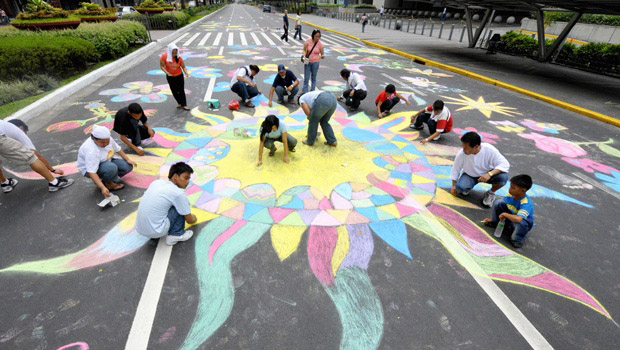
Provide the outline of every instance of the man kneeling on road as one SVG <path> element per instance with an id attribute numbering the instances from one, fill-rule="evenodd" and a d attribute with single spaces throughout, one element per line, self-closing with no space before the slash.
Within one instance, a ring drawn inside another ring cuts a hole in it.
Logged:
<path id="1" fill-rule="evenodd" d="M 491 207 L 496 199 L 495 192 L 506 184 L 508 180 L 508 172 L 510 165 L 506 158 L 492 145 L 485 143 L 481 143 L 481 136 L 475 132 L 468 132 L 461 137 L 462 149 L 456 155 L 450 176 L 452 180 L 452 185 L 451 192 L 455 197 L 458 193 L 466 197 L 473 187 L 479 183 L 488 183 L 492 186 L 490 190 L 485 193 L 483 203 L 486 207 Z"/>
<path id="2" fill-rule="evenodd" d="M 128 107 L 122 108 L 116 113 L 114 123 L 113 130 L 120 134 L 120 140 L 140 156 L 144 156 L 144 151 L 141 145 L 143 140 L 152 138 L 155 134 L 152 128 L 148 125 L 146 117 L 141 106 L 137 103 L 131 103 Z"/>
<path id="3" fill-rule="evenodd" d="M 255 107 L 250 99 L 260 94 L 256 84 L 253 78 L 261 71 L 257 65 L 249 65 L 238 68 L 231 81 L 231 91 L 235 92 L 241 99 L 241 103 L 250 108 L 254 108 Z"/>
<path id="4" fill-rule="evenodd" d="M 272 107 L 272 101 L 274 90 L 277 95 L 278 99 L 277 103 L 282 104 L 284 103 L 284 96 L 288 95 L 288 103 L 295 103 L 294 99 L 299 90 L 298 85 L 299 85 L 299 81 L 292 71 L 285 68 L 284 64 L 280 64 L 278 67 L 278 73 L 275 78 L 270 91 L 269 96 L 269 101 L 268 103 L 269 107 Z"/>
<path id="5" fill-rule="evenodd" d="M 184 190 L 188 186 L 193 169 L 187 164 L 183 162 L 178 162 L 170 168 L 168 176 L 168 181 L 160 179 L 152 182 L 144 194 L 139 204 L 135 226 L 137 232 L 142 235 L 151 238 L 160 238 L 166 235 L 166 245 L 175 245 L 177 242 L 189 240 L 193 235 L 193 230 L 184 230 L 185 222 L 189 224 L 196 223 L 197 217 L 191 213 L 191 206 Z"/>
<path id="6" fill-rule="evenodd" d="M 51 173 L 62 175 L 63 171 L 59 169 L 54 169 L 47 160 L 38 152 L 30 139 L 25 133 L 28 129 L 27 125 L 20 121 L 12 123 L 0 119 L 0 155 L 7 159 L 12 161 L 19 165 L 29 165 L 32 169 L 43 177 L 48 181 L 48 191 L 53 192 L 72 185 L 74 180 L 61 177 L 57 179 Z M 5 178 L 0 167 L 0 187 L 4 193 L 10 193 L 18 183 L 18 180 L 13 178 Z"/>
<path id="7" fill-rule="evenodd" d="M 341 97 L 337 99 L 341 101 L 344 100 L 346 105 L 349 106 L 350 111 L 354 111 L 358 109 L 360 102 L 366 98 L 367 94 L 367 89 L 361 76 L 357 73 L 351 72 L 347 69 L 342 69 L 340 73 L 342 79 L 346 81 L 346 86 Z"/>

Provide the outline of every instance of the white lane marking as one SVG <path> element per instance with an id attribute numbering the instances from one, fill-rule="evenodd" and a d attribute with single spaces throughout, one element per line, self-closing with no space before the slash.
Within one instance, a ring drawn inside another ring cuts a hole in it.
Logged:
<path id="1" fill-rule="evenodd" d="M 246 39 L 245 34 L 240 32 L 240 36 L 242 45 L 247 46 L 248 44 L 247 40 Z"/>
<path id="2" fill-rule="evenodd" d="M 203 101 L 207 101 L 207 100 L 211 99 L 215 84 L 217 78 L 213 77 L 211 78 L 210 79 L 209 84 L 207 90 L 203 99 Z"/>
<path id="3" fill-rule="evenodd" d="M 496 284 L 492 279 L 479 276 L 473 273 L 469 273 L 496 305 L 504 314 L 517 330 L 534 350 L 545 349 L 554 349 L 551 345 L 517 307 Z"/>
<path id="4" fill-rule="evenodd" d="M 181 40 L 188 35 L 190 34 L 188 33 L 186 33 L 182 35 L 178 38 L 174 40 L 171 44 L 175 44 L 179 41 Z"/>
<path id="5" fill-rule="evenodd" d="M 223 33 L 219 32 L 217 35 L 213 44 L 213 46 L 218 46 L 222 37 Z"/>
<path id="6" fill-rule="evenodd" d="M 350 45 L 363 46 L 361 43 L 340 35 L 334 35 L 331 37 L 336 37 L 337 39 Z"/>
<path id="7" fill-rule="evenodd" d="M 261 34 L 266 40 L 270 45 L 277 45 L 263 32 L 261 32 Z"/>
<path id="8" fill-rule="evenodd" d="M 276 48 L 283 56 L 287 56 L 287 55 L 282 49 L 280 46 L 276 46 Z"/>
<path id="9" fill-rule="evenodd" d="M 200 34 L 201 33 L 197 33 L 195 34 L 183 44 L 184 47 L 188 47 Z"/>
<path id="10" fill-rule="evenodd" d="M 223 45 L 222 48 L 221 46 L 218 52 L 218 56 L 222 56 L 224 49 Z"/>
<path id="11" fill-rule="evenodd" d="M 573 172 L 572 174 L 583 180 L 587 182 L 610 195 L 611 195 L 619 199 L 620 199 L 620 195 L 615 192 L 611 191 L 605 186 L 599 182 L 590 178 L 584 174 L 583 173 Z"/>
<path id="12" fill-rule="evenodd" d="M 172 251 L 172 247 L 165 244 L 166 237 L 158 239 L 159 240 L 142 293 L 124 350 L 146 350 L 147 348 L 161 292 L 165 279 L 167 269 Z"/>
<path id="13" fill-rule="evenodd" d="M 385 73 L 382 73 L 381 75 L 395 82 L 401 86 L 407 86 L 408 88 L 409 89 L 413 91 L 417 94 L 421 96 L 426 96 L 428 95 L 414 88 L 409 86 L 409 84 L 407 84 L 397 79 L 392 77 L 389 75 Z"/>
<path id="14" fill-rule="evenodd" d="M 303 43 L 295 39 L 289 37 L 289 41 L 290 41 L 295 45 L 303 45 Z"/>
<path id="15" fill-rule="evenodd" d="M 201 40 L 198 44 L 198 46 L 204 46 L 209 37 L 210 37 L 211 33 L 212 32 L 208 32 Z"/>
<path id="16" fill-rule="evenodd" d="M 309 36 L 311 35 L 305 34 L 307 33 L 302 33 L 302 35 L 306 40 L 311 37 Z"/>
<path id="17" fill-rule="evenodd" d="M 279 41 L 284 45 L 290 45 L 282 39 L 281 38 L 278 34 L 272 32 L 271 34 Z"/>
<path id="18" fill-rule="evenodd" d="M 251 35 L 253 39 L 257 46 L 258 45 L 262 45 L 262 44 L 258 38 L 255 33 L 251 32 L 250 35 Z"/>
<path id="19" fill-rule="evenodd" d="M 232 33 L 229 33 L 227 45 L 230 46 L 234 45 L 233 44 L 234 34 L 234 32 L 230 32 Z"/>

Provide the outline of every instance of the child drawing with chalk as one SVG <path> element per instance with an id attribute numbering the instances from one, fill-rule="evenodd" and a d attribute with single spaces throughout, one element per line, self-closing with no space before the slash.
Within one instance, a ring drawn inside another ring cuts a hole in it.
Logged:
<path id="1" fill-rule="evenodd" d="M 298 140 L 288 133 L 286 125 L 274 115 L 268 115 L 262 123 L 260 128 L 259 137 L 258 166 L 262 165 L 263 148 L 270 149 L 269 156 L 273 156 L 277 150 L 274 142 L 279 142 L 283 143 L 284 152 L 283 159 L 285 163 L 290 163 L 289 152 L 294 152 Z"/>
<path id="2" fill-rule="evenodd" d="M 510 240 L 511 245 L 516 248 L 521 248 L 525 241 L 527 235 L 534 225 L 534 205 L 530 198 L 526 193 L 532 186 L 532 178 L 528 175 L 517 175 L 510 179 L 510 184 L 509 193 L 505 198 L 496 200 L 493 204 L 492 214 L 492 218 L 484 218 L 483 223 L 488 226 L 496 228 L 500 221 L 505 222 L 505 228 L 512 232 Z"/>

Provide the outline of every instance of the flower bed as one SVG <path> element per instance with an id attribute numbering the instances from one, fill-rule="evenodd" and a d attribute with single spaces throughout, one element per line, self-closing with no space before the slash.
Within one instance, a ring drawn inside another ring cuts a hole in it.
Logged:
<path id="1" fill-rule="evenodd" d="M 116 8 L 103 8 L 97 4 L 85 3 L 81 3 L 82 7 L 74 12 L 74 15 L 80 17 L 82 22 L 90 22 L 111 21 L 115 21 L 119 18 L 116 15 Z"/>

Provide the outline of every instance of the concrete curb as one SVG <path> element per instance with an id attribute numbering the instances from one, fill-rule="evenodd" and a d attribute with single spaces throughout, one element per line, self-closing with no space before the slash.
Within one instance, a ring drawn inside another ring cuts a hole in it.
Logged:
<path id="1" fill-rule="evenodd" d="M 510 84 L 478 74 L 459 68 L 433 61 L 366 40 L 361 39 L 351 35 L 313 24 L 302 20 L 304 24 L 360 41 L 369 46 L 379 48 L 397 55 L 408 58 L 422 64 L 435 67 L 452 72 L 486 83 L 522 94 L 562 108 L 615 126 L 620 128 L 620 120 L 600 113 L 596 112 L 562 101 Z"/>
<path id="2" fill-rule="evenodd" d="M 227 7 L 225 6 L 212 13 L 174 32 L 163 38 L 153 42 L 131 53 L 88 74 L 58 89 L 7 117 L 5 120 L 20 119 L 26 122 L 33 118 L 38 114 L 50 108 L 106 75 L 112 72 L 122 73 L 133 67 L 143 61 L 150 54 L 163 47 L 173 40 L 177 36 L 192 29 L 219 12 L 219 11 Z"/>

